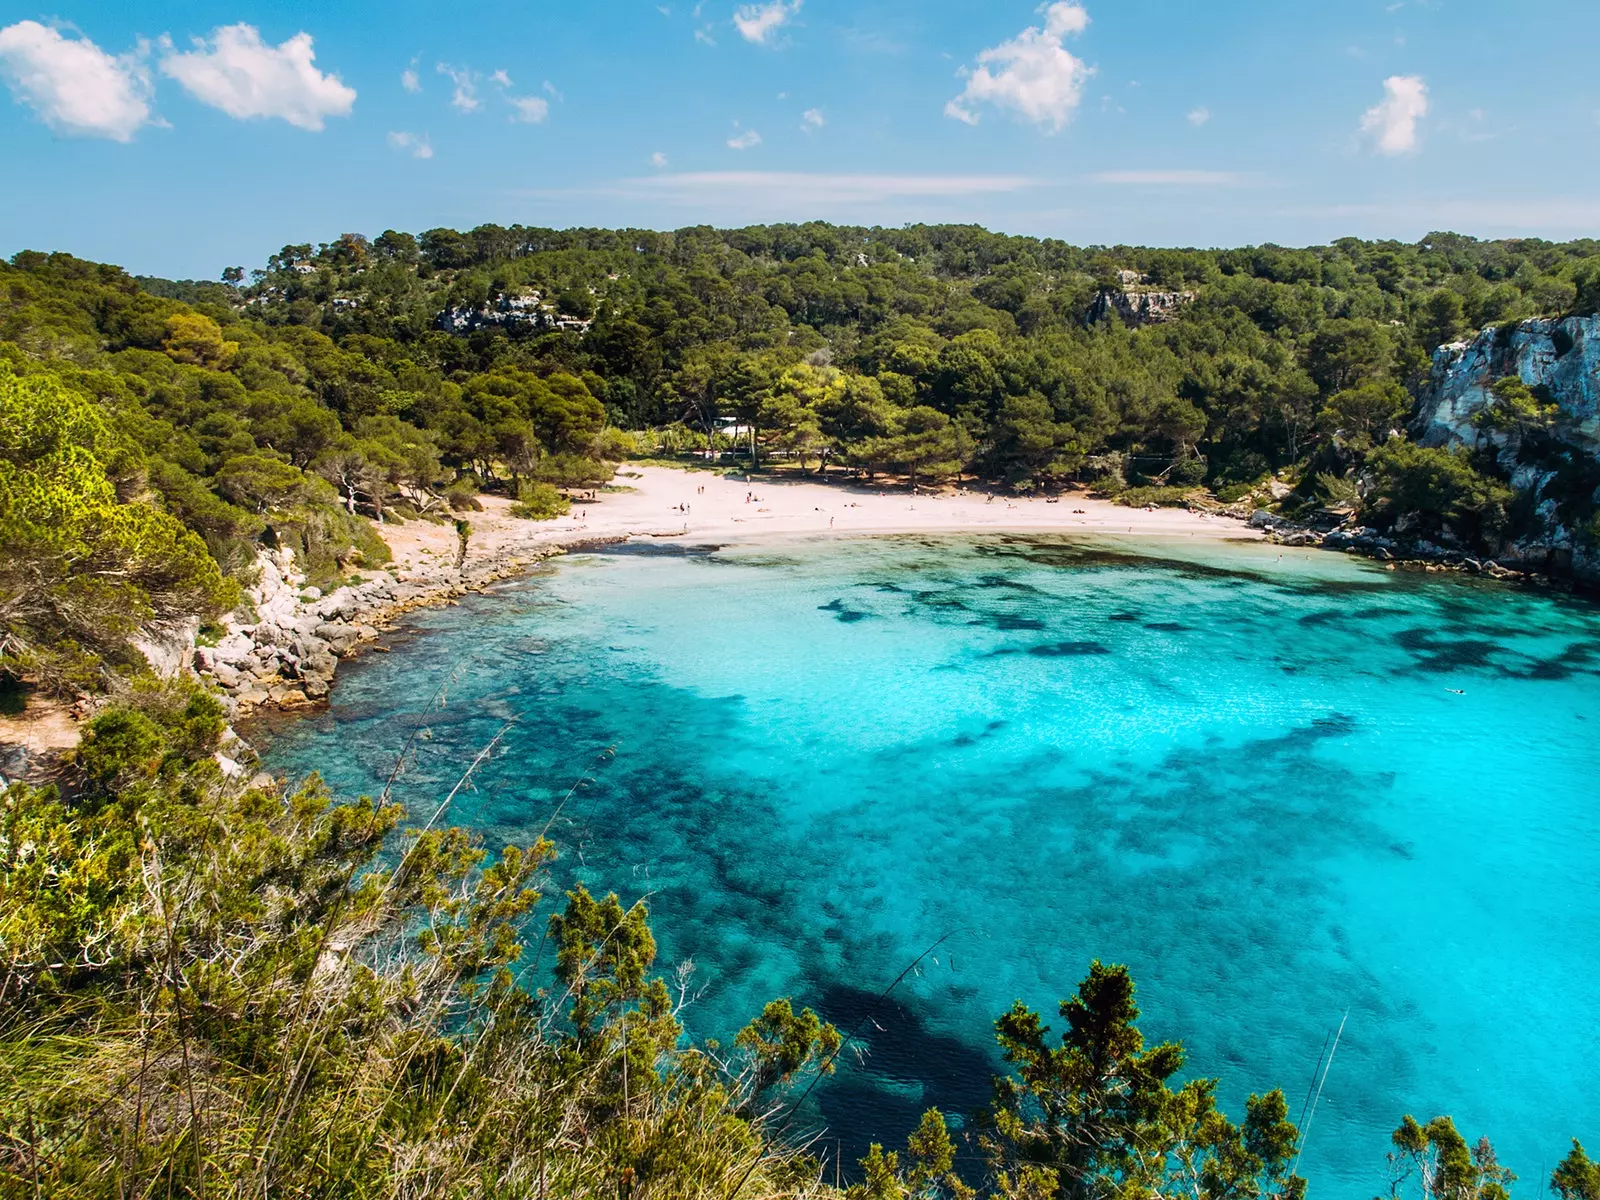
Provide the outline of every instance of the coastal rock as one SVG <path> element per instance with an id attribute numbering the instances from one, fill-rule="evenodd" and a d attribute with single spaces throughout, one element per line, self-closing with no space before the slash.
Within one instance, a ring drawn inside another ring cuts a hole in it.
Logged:
<path id="1" fill-rule="evenodd" d="M 325 621 L 349 621 L 358 613 L 360 604 L 355 592 L 349 588 L 339 588 L 315 607 L 314 612 Z"/>
<path id="2" fill-rule="evenodd" d="M 254 648 L 254 643 L 250 636 L 238 631 L 221 640 L 216 646 L 210 648 L 213 661 L 217 663 L 238 664 L 249 658 Z"/>
<path id="3" fill-rule="evenodd" d="M 196 640 L 200 625 L 199 618 L 193 618 L 164 626 L 146 626 L 130 643 L 142 655 L 154 673 L 164 679 L 170 679 L 192 669 Z"/>
<path id="4" fill-rule="evenodd" d="M 1470 340 L 1442 346 L 1435 352 L 1430 379 L 1414 430 L 1423 445 L 1477 444 L 1481 436 L 1471 419 L 1489 403 L 1492 383 L 1501 378 L 1515 374 L 1531 387 L 1544 388 L 1580 436 L 1600 447 L 1600 315 L 1531 320 L 1504 327 L 1488 327 Z"/>
<path id="5" fill-rule="evenodd" d="M 298 669 L 300 676 L 304 679 L 331 679 L 337 670 L 337 659 L 330 653 L 323 651 L 306 657 L 299 662 Z"/>
<path id="6" fill-rule="evenodd" d="M 281 707 L 288 708 L 303 706 L 310 702 L 302 688 L 285 683 L 273 687 L 268 694 L 271 701 Z"/>
<path id="7" fill-rule="evenodd" d="M 1578 452 L 1600 463 L 1600 315 L 1531 320 L 1507 326 L 1486 328 L 1470 340 L 1445 345 L 1435 352 L 1429 384 L 1423 393 L 1412 433 L 1428 446 L 1464 445 L 1491 450 L 1519 496 L 1532 500 L 1536 529 L 1500 551 L 1500 558 L 1526 569 L 1600 582 L 1600 547 L 1590 547 L 1587 537 L 1575 536 L 1574 527 L 1586 518 L 1595 497 L 1570 494 L 1563 473 L 1551 469 L 1547 454 L 1526 453 L 1522 435 L 1515 429 L 1478 428 L 1473 419 L 1491 403 L 1491 387 L 1497 380 L 1514 375 L 1556 406 L 1558 421 L 1554 434 Z"/>
<path id="8" fill-rule="evenodd" d="M 248 591 L 255 620 L 238 623 L 214 646 L 190 650 L 196 663 L 222 691 L 231 711 L 242 714 L 270 705 L 293 708 L 321 702 L 327 696 L 340 659 L 379 639 L 381 630 L 401 614 L 426 605 L 445 604 L 517 572 L 527 563 L 561 552 L 558 547 L 540 545 L 515 555 L 505 552 L 483 555 L 465 574 L 443 564 L 423 563 L 400 579 L 382 570 L 355 584 L 341 586 L 326 594 L 305 584 L 288 549 L 260 551 L 257 580 Z"/>
<path id="9" fill-rule="evenodd" d="M 317 626 L 315 633 L 318 638 L 328 645 L 334 655 L 343 655 L 360 640 L 360 635 L 354 627 L 344 624 L 323 623 Z"/>

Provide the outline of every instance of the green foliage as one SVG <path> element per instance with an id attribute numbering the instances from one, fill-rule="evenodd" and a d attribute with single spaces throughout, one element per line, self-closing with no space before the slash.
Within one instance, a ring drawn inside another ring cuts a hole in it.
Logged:
<path id="1" fill-rule="evenodd" d="M 832 1074 L 834 1067 L 833 1060 L 841 1049 L 842 1039 L 836 1028 L 824 1022 L 809 1008 L 795 1015 L 790 1001 L 786 998 L 769 1002 L 759 1018 L 748 1025 L 736 1036 L 735 1045 L 748 1052 L 752 1062 L 751 1096 L 758 1099 L 774 1086 L 789 1083 L 796 1073 L 816 1062 L 821 1073 Z"/>
<path id="2" fill-rule="evenodd" d="M 1490 402 L 1474 414 L 1473 423 L 1476 428 L 1523 435 L 1552 428 L 1559 420 L 1559 407 L 1539 395 L 1517 376 L 1508 376 L 1495 381 L 1490 387 Z"/>
<path id="3" fill-rule="evenodd" d="M 1095 962 L 1074 996 L 1059 1005 L 1067 1027 L 1055 1046 L 1039 1015 L 1019 1002 L 996 1022 L 997 1039 L 1013 1074 L 995 1080 L 995 1100 L 977 1139 L 988 1163 L 996 1196 L 1077 1198 L 1179 1196 L 1210 1200 L 1271 1196 L 1292 1200 L 1304 1195 L 1305 1181 L 1293 1173 L 1300 1133 L 1287 1118 L 1287 1103 L 1281 1090 L 1249 1097 L 1243 1125 L 1234 1125 L 1216 1108 L 1214 1079 L 1194 1079 L 1175 1087 L 1169 1082 L 1184 1065 L 1182 1047 L 1170 1042 L 1147 1048 L 1136 1024 L 1139 1013 L 1127 969 Z M 851 1193 L 860 1198 L 948 1196 L 963 1199 L 973 1195 L 953 1173 L 953 1147 L 942 1115 L 931 1109 L 907 1144 L 908 1169 L 899 1156 L 874 1145 L 862 1165 L 867 1181 Z"/>
<path id="4" fill-rule="evenodd" d="M 1361 498 L 1359 488 L 1356 482 L 1350 478 L 1329 473 L 1318 473 L 1314 479 L 1315 495 L 1326 503 L 1334 505 L 1359 505 Z"/>
<path id="5" fill-rule="evenodd" d="M 880 1144 L 871 1144 L 868 1155 L 860 1163 L 864 1177 L 863 1183 L 846 1190 L 846 1200 L 934 1200 L 945 1197 L 955 1200 L 971 1200 L 977 1194 L 954 1169 L 955 1147 L 943 1114 L 936 1108 L 925 1111 L 917 1128 L 908 1137 L 904 1169 L 899 1151 L 884 1152 Z"/>
<path id="6" fill-rule="evenodd" d="M 1448 537 L 1467 545 L 1492 550 L 1508 526 L 1512 494 L 1510 488 L 1475 468 L 1463 448 L 1431 448 L 1395 441 L 1377 449 L 1368 460 L 1373 476 L 1373 487 L 1366 499 L 1368 517 L 1385 526 L 1407 525 L 1425 534 Z"/>
<path id="7" fill-rule="evenodd" d="M 1387 441 L 1392 431 L 1400 428 L 1412 405 L 1411 399 L 1403 388 L 1392 382 L 1363 384 L 1337 393 L 1328 399 L 1318 417 L 1318 427 L 1360 454 L 1375 445 Z"/>
<path id="8" fill-rule="evenodd" d="M 511 507 L 511 514 L 516 517 L 533 520 L 550 520 L 570 513 L 571 503 L 553 484 L 541 482 L 524 482 L 518 489 L 518 502 Z"/>
<path id="9" fill-rule="evenodd" d="M 1571 1150 L 1553 1174 L 1550 1186 L 1562 1200 L 1600 1200 L 1600 1165 L 1589 1159 L 1580 1142 L 1574 1138 Z"/>
<path id="10" fill-rule="evenodd" d="M 1184 507 L 1194 495 L 1195 489 L 1191 487 L 1135 487 L 1119 491 L 1114 495 L 1115 503 L 1131 507 L 1144 507 L 1148 505 L 1154 505 L 1158 507 Z"/>
<path id="11" fill-rule="evenodd" d="M 1423 1200 L 1433 1197 L 1446 1197 L 1450 1200 L 1508 1200 L 1516 1175 L 1499 1163 L 1488 1137 L 1469 1147 L 1449 1116 L 1436 1117 L 1423 1126 L 1408 1114 L 1390 1137 L 1395 1148 L 1389 1155 L 1391 1175 L 1391 1196 L 1398 1200 L 1406 1193 L 1406 1184 L 1414 1179 Z"/>
<path id="12" fill-rule="evenodd" d="M 165 512 L 130 495 L 140 467 L 139 454 L 83 395 L 46 376 L 20 378 L 0 366 L 0 670 L 38 672 L 50 679 L 79 682 L 99 655 L 130 662 L 127 640 L 141 624 L 213 616 L 237 601 L 237 591 L 225 581 L 202 540 Z"/>

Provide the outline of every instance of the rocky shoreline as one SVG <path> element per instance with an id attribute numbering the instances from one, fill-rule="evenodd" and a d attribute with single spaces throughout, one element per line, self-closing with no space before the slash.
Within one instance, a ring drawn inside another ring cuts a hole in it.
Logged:
<path id="1" fill-rule="evenodd" d="M 1286 519 L 1264 510 L 1258 510 L 1247 521 L 1251 528 L 1262 530 L 1268 542 L 1289 547 L 1313 547 L 1342 552 L 1381 561 L 1391 568 L 1431 572 L 1457 572 L 1546 587 L 1585 590 L 1581 581 L 1533 567 L 1519 559 L 1511 567 L 1496 559 L 1476 557 L 1425 541 L 1408 541 L 1385 536 L 1375 529 L 1360 527 L 1319 530 Z"/>
<path id="2" fill-rule="evenodd" d="M 413 610 L 446 604 L 526 572 L 532 565 L 575 548 L 627 540 L 621 537 L 574 539 L 495 553 L 457 569 L 426 564 L 399 571 L 379 570 L 325 595 L 319 589 L 306 586 L 289 550 L 263 551 L 258 559 L 260 577 L 247 591 L 255 620 L 228 624 L 226 635 L 213 644 L 189 644 L 190 660 L 175 665 L 190 668 L 220 691 L 233 718 L 241 719 L 263 710 L 300 710 L 326 703 L 339 663 L 375 646 L 401 616 Z"/>

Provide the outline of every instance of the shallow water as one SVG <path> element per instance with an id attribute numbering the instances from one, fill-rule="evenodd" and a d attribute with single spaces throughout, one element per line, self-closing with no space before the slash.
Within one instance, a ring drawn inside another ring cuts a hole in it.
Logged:
<path id="1" fill-rule="evenodd" d="M 850 1164 L 870 1139 L 899 1141 L 926 1105 L 965 1112 L 986 1100 L 994 1017 L 1018 997 L 1053 1015 L 1095 956 L 1131 965 L 1148 1037 L 1183 1040 L 1192 1072 L 1221 1076 L 1224 1106 L 1241 1116 L 1246 1093 L 1283 1085 L 1296 1116 L 1328 1032 L 1350 1014 L 1304 1154 L 1314 1196 L 1366 1198 L 1384 1189 L 1387 1136 L 1402 1114 L 1452 1113 L 1469 1139 L 1485 1133 L 1533 1189 L 1576 1137 L 1600 1141 L 1600 997 L 1594 985 L 1600 949 L 1600 612 L 1590 605 L 1465 579 L 1398 574 L 1340 556 L 1259 546 L 908 537 L 688 550 L 652 546 L 571 557 L 499 592 L 414 618 L 421 635 L 342 670 L 331 711 L 277 728 L 265 756 L 274 769 L 320 769 L 340 794 L 378 790 L 412 728 L 430 730 L 399 791 L 418 808 L 438 802 L 465 763 L 514 717 L 501 752 L 450 814 L 496 841 L 536 834 L 576 778 L 591 775 L 557 820 L 561 878 L 649 899 L 665 964 L 692 958 L 701 997 L 688 1016 L 695 1034 L 727 1036 L 778 994 L 851 1026 L 920 951 L 948 938 L 866 1023 L 863 1058 L 821 1089 L 817 1113 Z"/>

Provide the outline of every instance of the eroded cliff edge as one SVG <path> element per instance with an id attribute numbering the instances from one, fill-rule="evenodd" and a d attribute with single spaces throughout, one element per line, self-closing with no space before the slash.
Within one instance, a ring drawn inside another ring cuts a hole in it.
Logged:
<path id="1" fill-rule="evenodd" d="M 1518 530 L 1500 557 L 1502 562 L 1528 569 L 1566 573 L 1595 584 L 1600 578 L 1600 394 L 1600 315 L 1531 320 L 1483 330 L 1470 340 L 1444 345 L 1435 352 L 1429 380 L 1421 395 L 1411 434 L 1427 446 L 1461 445 L 1493 458 L 1518 495 Z M 1539 422 L 1490 420 L 1495 382 L 1510 377 L 1519 378 L 1551 412 Z"/>

